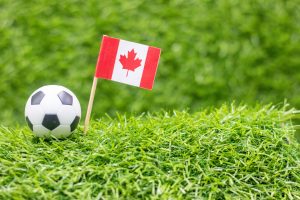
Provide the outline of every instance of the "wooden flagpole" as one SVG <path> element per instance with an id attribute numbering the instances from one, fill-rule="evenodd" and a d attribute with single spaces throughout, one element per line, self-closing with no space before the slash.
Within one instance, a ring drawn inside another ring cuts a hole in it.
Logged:
<path id="1" fill-rule="evenodd" d="M 91 113 L 94 99 L 96 89 L 97 85 L 98 78 L 97 78 L 94 76 L 93 82 L 91 90 L 90 97 L 87 110 L 84 126 L 84 134 L 86 135 L 88 130 L 90 118 Z"/>

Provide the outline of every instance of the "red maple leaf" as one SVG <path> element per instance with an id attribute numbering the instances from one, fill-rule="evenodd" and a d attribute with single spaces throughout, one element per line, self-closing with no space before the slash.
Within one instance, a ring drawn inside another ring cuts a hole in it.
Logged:
<path id="1" fill-rule="evenodd" d="M 133 48 L 130 52 L 129 50 L 126 58 L 126 55 L 120 55 L 120 59 L 119 60 L 123 67 L 123 69 L 126 69 L 127 71 L 126 78 L 128 75 L 129 70 L 133 71 L 140 66 L 141 66 L 141 62 L 142 60 L 138 58 L 135 59 L 137 52 L 136 54 Z"/>

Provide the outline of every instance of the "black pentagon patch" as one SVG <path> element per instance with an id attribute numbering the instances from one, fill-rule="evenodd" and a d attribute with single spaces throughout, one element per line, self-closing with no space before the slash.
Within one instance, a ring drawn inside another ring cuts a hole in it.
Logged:
<path id="1" fill-rule="evenodd" d="M 30 129 L 33 131 L 33 125 L 29 119 L 30 118 L 26 117 L 26 121 Z"/>
<path id="2" fill-rule="evenodd" d="M 76 116 L 72 123 L 71 124 L 70 128 L 71 126 L 71 132 L 73 132 L 76 128 L 79 122 L 80 118 L 79 116 Z"/>
<path id="3" fill-rule="evenodd" d="M 31 101 L 31 105 L 39 105 L 44 97 L 46 95 L 41 91 L 40 91 L 36 93 L 32 96 Z"/>
<path id="4" fill-rule="evenodd" d="M 73 99 L 72 95 L 71 95 L 68 93 L 64 91 L 61 91 L 58 95 L 58 96 L 61 101 L 63 105 L 72 105 L 73 103 Z"/>
<path id="5" fill-rule="evenodd" d="M 52 114 L 46 114 L 44 117 L 42 124 L 44 127 L 52 131 L 53 130 L 59 126 L 60 124 L 59 120 L 57 116 L 58 115 Z"/>

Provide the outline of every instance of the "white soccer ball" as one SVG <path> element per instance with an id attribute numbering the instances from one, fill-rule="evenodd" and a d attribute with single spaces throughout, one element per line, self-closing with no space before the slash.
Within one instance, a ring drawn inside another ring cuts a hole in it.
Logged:
<path id="1" fill-rule="evenodd" d="M 68 89 L 62 86 L 56 85 L 46 85 L 36 90 L 29 98 L 26 104 L 25 111 L 25 117 L 28 125 L 35 135 L 39 137 L 45 137 L 54 136 L 57 138 L 63 138 L 69 136 L 76 128 L 79 122 L 81 115 L 81 109 L 80 104 L 76 96 Z"/>

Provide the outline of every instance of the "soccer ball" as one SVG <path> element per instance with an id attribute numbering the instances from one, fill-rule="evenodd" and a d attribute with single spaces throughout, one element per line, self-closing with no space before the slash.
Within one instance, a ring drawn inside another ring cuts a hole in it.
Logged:
<path id="1" fill-rule="evenodd" d="M 26 104 L 25 109 L 25 118 L 28 125 L 35 135 L 39 137 L 47 137 L 54 136 L 57 138 L 63 138 L 69 136 L 76 128 L 79 122 L 81 115 L 81 109 L 80 104 L 78 100 L 74 94 L 68 89 L 62 86 L 56 85 L 48 85 L 40 88 L 33 92 L 29 98 Z"/>

